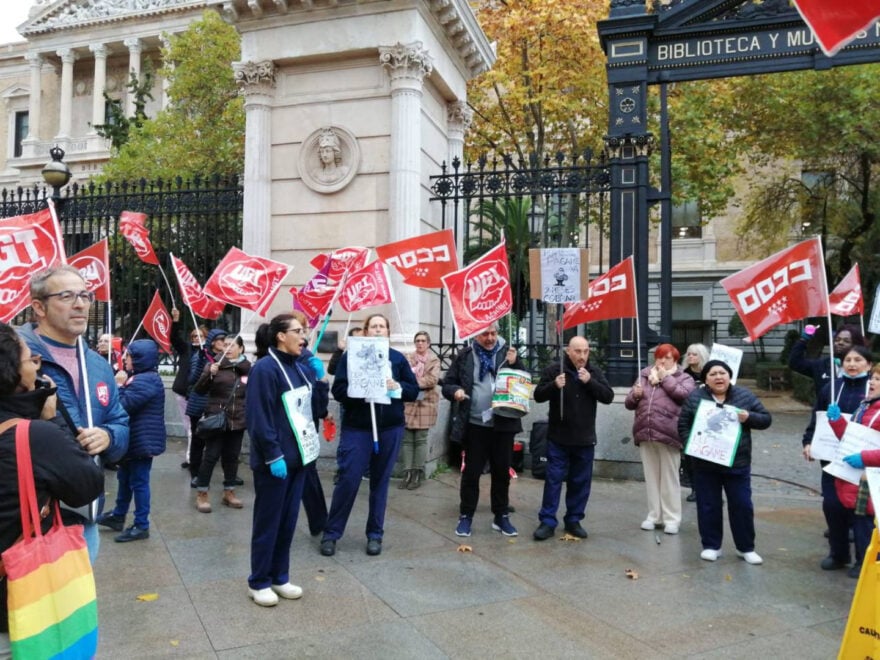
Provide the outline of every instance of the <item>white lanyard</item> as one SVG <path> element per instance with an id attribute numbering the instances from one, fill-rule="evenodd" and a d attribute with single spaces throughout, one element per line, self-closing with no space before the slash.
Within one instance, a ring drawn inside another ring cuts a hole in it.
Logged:
<path id="1" fill-rule="evenodd" d="M 291 391 L 295 389 L 282 364 L 272 348 L 268 348 L 268 353 L 275 361 L 282 373 Z M 305 382 L 310 394 L 312 389 L 308 380 L 295 362 L 293 365 L 294 366 Z"/>

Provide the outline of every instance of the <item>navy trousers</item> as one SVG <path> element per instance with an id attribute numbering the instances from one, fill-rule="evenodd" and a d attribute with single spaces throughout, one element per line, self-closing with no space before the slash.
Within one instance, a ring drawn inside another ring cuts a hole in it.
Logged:
<path id="1" fill-rule="evenodd" d="M 369 511 L 365 529 L 368 539 L 382 539 L 384 532 L 384 520 L 389 484 L 401 443 L 404 429 L 403 425 L 379 431 L 379 452 L 374 454 L 372 431 L 346 427 L 342 428 L 337 455 L 339 466 L 339 479 L 334 489 L 323 540 L 337 540 L 342 537 L 365 471 L 369 467 Z"/>
<path id="2" fill-rule="evenodd" d="M 288 464 L 290 471 L 285 479 L 277 479 L 267 470 L 253 470 L 255 496 L 254 500 L 251 545 L 251 573 L 248 579 L 249 588 L 263 589 L 275 584 L 280 585 L 289 582 L 290 549 L 297 521 L 305 477 L 303 469 L 292 470 Z"/>
<path id="3" fill-rule="evenodd" d="M 722 491 L 727 498 L 728 518 L 736 549 L 743 553 L 754 551 L 755 545 L 754 511 L 751 497 L 750 474 L 750 467 L 732 468 L 724 471 L 706 470 L 695 464 L 693 472 L 694 488 L 697 499 L 698 526 L 703 549 L 721 549 L 723 537 L 723 508 Z"/>
<path id="4" fill-rule="evenodd" d="M 585 509 L 590 495 L 595 446 L 567 446 L 548 441 L 546 454 L 547 462 L 542 504 L 539 514 L 540 522 L 554 528 L 557 526 L 557 512 L 561 495 L 562 482 L 566 482 L 566 512 L 563 519 L 565 524 L 580 522 L 585 516 Z"/>
<path id="5" fill-rule="evenodd" d="M 508 514 L 509 498 L 510 469 L 514 432 L 498 432 L 492 428 L 468 424 L 465 439 L 465 468 L 461 476 L 460 489 L 460 514 L 472 518 L 476 510 L 479 497 L 479 478 L 488 459 L 491 479 L 490 494 L 491 511 L 497 516 Z"/>
<path id="6" fill-rule="evenodd" d="M 853 524 L 855 515 L 854 511 L 843 506 L 840 501 L 834 484 L 835 478 L 830 474 L 822 470 L 821 475 L 821 487 L 823 500 L 822 507 L 828 529 L 829 555 L 841 563 L 849 563 L 851 556 L 850 552 L 849 531 Z M 858 545 L 856 560 L 862 559 L 858 554 Z M 824 467 L 828 462 L 822 462 Z"/>
<path id="7" fill-rule="evenodd" d="M 132 498 L 134 499 L 134 525 L 140 529 L 149 529 L 149 519 L 151 494 L 150 487 L 150 476 L 153 459 L 152 457 L 142 457 L 123 460 L 119 465 L 117 473 L 118 489 L 115 507 L 112 514 L 123 517 L 127 515 Z"/>

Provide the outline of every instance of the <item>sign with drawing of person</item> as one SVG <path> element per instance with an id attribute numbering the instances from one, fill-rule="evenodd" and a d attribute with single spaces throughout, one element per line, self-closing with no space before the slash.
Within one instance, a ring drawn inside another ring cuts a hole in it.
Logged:
<path id="1" fill-rule="evenodd" d="M 378 403 L 388 403 L 387 390 L 387 376 L 390 372 L 390 361 L 389 357 L 390 345 L 388 337 L 348 337 L 347 345 L 348 396 L 352 398 L 360 398 L 374 401 Z"/>
<path id="2" fill-rule="evenodd" d="M 529 250 L 530 284 L 532 298 L 556 304 L 577 302 L 588 298 L 588 253 L 586 249 L 578 248 L 541 248 Z"/>

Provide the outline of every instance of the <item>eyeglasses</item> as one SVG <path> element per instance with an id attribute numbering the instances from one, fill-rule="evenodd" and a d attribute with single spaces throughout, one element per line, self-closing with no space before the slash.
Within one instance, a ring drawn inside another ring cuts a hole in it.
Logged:
<path id="1" fill-rule="evenodd" d="M 95 301 L 95 293 L 88 291 L 84 291 L 76 292 L 68 290 L 65 290 L 60 292 L 45 295 L 44 300 L 49 298 L 56 297 L 61 303 L 71 305 L 77 300 L 89 304 Z"/>
<path id="2" fill-rule="evenodd" d="M 41 356 L 37 354 L 32 354 L 31 356 L 20 361 L 23 364 L 29 362 L 33 363 L 37 369 L 41 369 Z"/>
<path id="3" fill-rule="evenodd" d="M 302 335 L 304 332 L 304 328 L 300 327 L 301 328 L 289 328 L 283 331 L 283 332 L 288 333 L 292 333 L 298 335 Z"/>

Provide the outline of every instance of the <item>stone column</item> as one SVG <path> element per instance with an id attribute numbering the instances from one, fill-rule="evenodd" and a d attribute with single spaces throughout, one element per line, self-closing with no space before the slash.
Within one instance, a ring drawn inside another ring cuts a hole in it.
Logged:
<path id="1" fill-rule="evenodd" d="M 29 64 L 30 68 L 30 79 L 28 119 L 29 123 L 29 128 L 28 135 L 24 142 L 35 143 L 39 141 L 39 133 L 41 117 L 41 68 L 44 61 L 42 56 L 38 53 L 28 52 L 25 57 Z"/>
<path id="2" fill-rule="evenodd" d="M 421 107 L 423 79 L 433 71 L 432 59 L 420 42 L 379 47 L 380 61 L 390 76 L 391 86 L 391 120 L 389 182 L 390 190 L 389 198 L 390 242 L 420 235 L 421 150 Z M 401 329 L 403 340 L 409 342 L 418 328 L 420 318 L 419 289 L 405 286 L 395 292 L 398 308 L 401 312 L 403 325 Z"/>
<path id="3" fill-rule="evenodd" d="M 129 71 L 134 74 L 137 80 L 140 81 L 141 75 L 141 66 L 142 42 L 136 38 L 124 39 L 124 45 L 129 49 Z M 126 95 L 126 101 L 125 108 L 126 116 L 132 116 L 135 111 L 135 97 L 129 90 Z M 126 77 L 125 84 L 127 85 L 130 79 L 130 75 Z"/>
<path id="4" fill-rule="evenodd" d="M 60 97 L 59 128 L 56 138 L 70 138 L 72 119 L 73 77 L 73 66 L 76 59 L 76 55 L 71 48 L 57 50 L 57 55 L 61 58 L 62 64 Z"/>
<path id="5" fill-rule="evenodd" d="M 473 118 L 473 112 L 468 106 L 467 101 L 455 101 L 447 105 L 447 127 L 448 149 L 447 172 L 454 172 L 453 163 L 458 161 L 459 167 L 463 167 L 464 138 Z M 457 249 L 458 263 L 464 265 L 463 246 L 465 214 L 456 214 L 456 226 L 452 227 L 455 233 Z"/>
<path id="6" fill-rule="evenodd" d="M 90 133 L 94 134 L 96 132 L 95 127 L 105 123 L 105 104 L 104 93 L 106 86 L 106 65 L 108 52 L 107 47 L 103 44 L 93 44 L 89 47 L 95 58 L 94 69 L 93 102 L 92 113 L 92 118 L 91 122 L 92 126 Z"/>
<path id="7" fill-rule="evenodd" d="M 268 60 L 258 62 L 233 62 L 235 80 L 245 95 L 246 129 L 246 146 L 244 170 L 243 228 L 242 249 L 249 254 L 266 257 L 271 256 L 271 182 L 270 178 L 271 148 L 271 113 L 276 84 L 274 63 Z"/>

